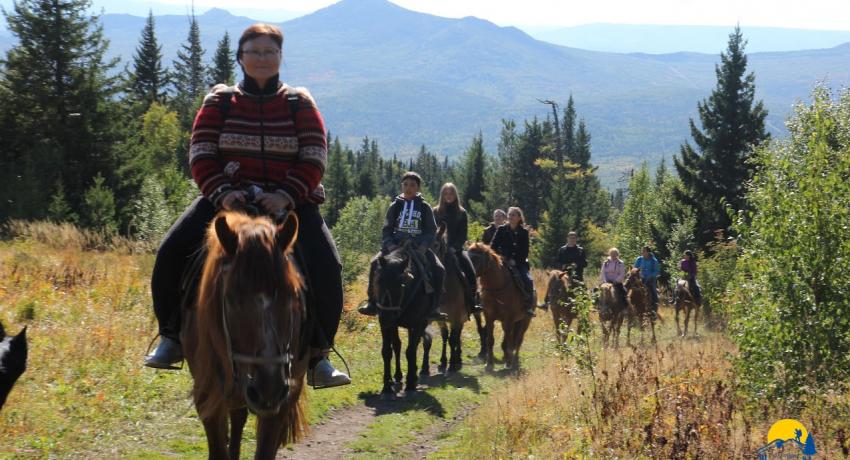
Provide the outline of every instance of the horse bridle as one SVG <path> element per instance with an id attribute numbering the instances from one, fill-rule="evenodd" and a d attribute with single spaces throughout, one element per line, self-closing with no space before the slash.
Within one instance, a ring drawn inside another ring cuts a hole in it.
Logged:
<path id="1" fill-rule="evenodd" d="M 481 271 L 476 275 L 483 276 L 488 271 L 492 264 L 492 256 L 485 251 L 480 252 L 485 259 L 485 261 Z M 501 286 L 497 288 L 485 288 L 482 283 L 481 290 L 484 291 L 497 292 L 505 289 L 511 285 L 510 279 Z"/>
<path id="2" fill-rule="evenodd" d="M 257 365 L 270 365 L 279 364 L 284 366 L 284 376 L 288 377 L 291 376 L 291 370 L 293 354 L 291 352 L 291 344 L 294 333 L 294 318 L 292 306 L 293 299 L 289 299 L 286 306 L 290 316 L 290 333 L 283 350 L 280 354 L 267 357 L 234 352 L 227 317 L 227 312 L 229 304 L 227 297 L 223 292 L 220 292 L 222 300 L 222 322 L 229 361 L 232 367 L 234 383 L 238 383 L 237 364 L 239 363 Z M 277 328 L 273 327 L 275 339 L 275 343 L 279 345 Z M 277 300 L 279 291 L 276 289 L 272 300 L 273 304 Z M 223 291 L 223 284 L 220 284 L 220 290 Z"/>

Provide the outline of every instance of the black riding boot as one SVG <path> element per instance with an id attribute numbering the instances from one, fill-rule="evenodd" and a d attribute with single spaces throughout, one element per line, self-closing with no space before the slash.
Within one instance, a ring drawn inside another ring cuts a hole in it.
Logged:
<path id="1" fill-rule="evenodd" d="M 370 264 L 370 268 L 367 291 L 367 303 L 358 307 L 358 312 L 368 316 L 376 316 L 379 312 L 378 303 L 373 292 L 373 283 L 377 268 L 377 258 L 374 258 Z"/>

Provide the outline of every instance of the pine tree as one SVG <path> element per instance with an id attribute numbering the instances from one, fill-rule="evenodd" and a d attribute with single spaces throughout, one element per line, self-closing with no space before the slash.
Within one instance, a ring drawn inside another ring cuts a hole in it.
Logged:
<path id="1" fill-rule="evenodd" d="M 356 154 L 355 163 L 356 178 L 354 184 L 355 196 L 364 196 L 370 199 L 375 197 L 379 186 L 377 166 L 378 166 L 378 152 L 376 142 L 371 142 L 369 138 L 365 137 L 362 142 L 360 148 Z"/>
<path id="2" fill-rule="evenodd" d="M 345 153 L 340 141 L 337 137 L 329 150 L 328 165 L 323 182 L 326 192 L 326 200 L 324 204 L 324 216 L 329 226 L 333 226 L 336 222 L 341 211 L 351 196 L 353 182 L 349 166 L 345 161 Z"/>
<path id="3" fill-rule="evenodd" d="M 118 60 L 104 61 L 107 45 L 98 16 L 89 16 L 91 2 L 86 0 L 71 0 L 48 2 L 33 0 L 22 0 L 14 3 L 13 12 L 4 12 L 9 29 L 18 41 L 7 53 L 0 83 L 5 100 L 15 102 L 0 114 L 2 125 L 15 127 L 4 133 L 0 156 L 0 215 L 24 218 L 39 218 L 45 216 L 52 186 L 61 179 L 65 197 L 72 211 L 78 211 L 82 203 L 82 195 L 91 177 L 100 172 L 108 178 L 114 169 L 110 152 L 117 117 L 114 96 L 117 91 L 117 78 L 107 76 Z"/>
<path id="4" fill-rule="evenodd" d="M 213 60 L 213 64 L 209 70 L 209 79 L 211 84 L 223 83 L 231 86 L 235 80 L 234 67 L 235 69 L 235 60 L 231 45 L 229 34 L 226 30 L 224 35 L 218 43 Z"/>
<path id="5" fill-rule="evenodd" d="M 193 119 L 192 109 L 197 99 L 206 92 L 205 77 L 205 68 L 203 62 L 204 51 L 201 45 L 200 31 L 198 23 L 193 12 L 190 18 L 190 27 L 186 42 L 177 53 L 177 59 L 174 63 L 173 82 L 175 93 L 174 101 L 176 109 L 184 129 L 189 130 Z"/>
<path id="6" fill-rule="evenodd" d="M 167 72 L 162 65 L 162 46 L 156 41 L 155 30 L 155 20 L 151 9 L 148 17 L 137 48 L 133 58 L 133 73 L 131 77 L 131 87 L 135 99 L 144 102 L 146 107 L 155 102 L 164 102 L 166 96 Z"/>
<path id="7" fill-rule="evenodd" d="M 483 136 L 480 132 L 473 140 L 465 155 L 464 162 L 464 187 L 462 196 L 468 202 L 482 202 L 484 198 L 485 186 L 485 152 L 483 146 Z"/>
<path id="8" fill-rule="evenodd" d="M 697 104 L 702 129 L 698 128 L 694 120 L 690 120 L 691 132 L 696 148 L 687 143 L 681 145 L 680 156 L 674 159 L 676 169 L 683 185 L 677 196 L 681 201 L 696 211 L 698 221 L 696 238 L 702 245 L 713 239 L 713 229 L 727 230 L 731 222 L 724 205 L 736 211 L 745 209 L 745 185 L 752 176 L 753 168 L 747 161 L 754 147 L 769 139 L 765 129 L 765 118 L 767 114 L 762 102 L 755 102 L 755 77 L 753 73 L 746 74 L 747 58 L 744 52 L 746 42 L 737 26 L 729 38 L 727 50 L 721 54 L 721 63 L 716 66 L 717 85 L 708 99 Z"/>

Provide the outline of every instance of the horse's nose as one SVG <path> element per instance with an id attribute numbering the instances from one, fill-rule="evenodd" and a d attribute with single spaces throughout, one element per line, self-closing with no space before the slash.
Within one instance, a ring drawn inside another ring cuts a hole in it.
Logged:
<path id="1" fill-rule="evenodd" d="M 289 389 L 289 384 L 279 379 L 274 382 L 255 381 L 245 386 L 245 397 L 247 405 L 252 412 L 259 416 L 273 415 L 278 413 L 283 402 L 288 395 Z"/>

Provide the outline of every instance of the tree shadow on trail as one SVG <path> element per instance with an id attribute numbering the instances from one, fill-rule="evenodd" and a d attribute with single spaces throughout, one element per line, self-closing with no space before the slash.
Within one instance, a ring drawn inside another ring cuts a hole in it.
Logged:
<path id="1" fill-rule="evenodd" d="M 361 392 L 358 396 L 364 403 L 365 406 L 375 409 L 375 415 L 378 416 L 395 413 L 400 414 L 415 410 L 422 410 L 434 416 L 441 418 L 445 418 L 445 410 L 439 400 L 425 391 L 420 390 L 412 394 L 398 393 L 391 399 L 386 399 L 382 394 Z"/>

